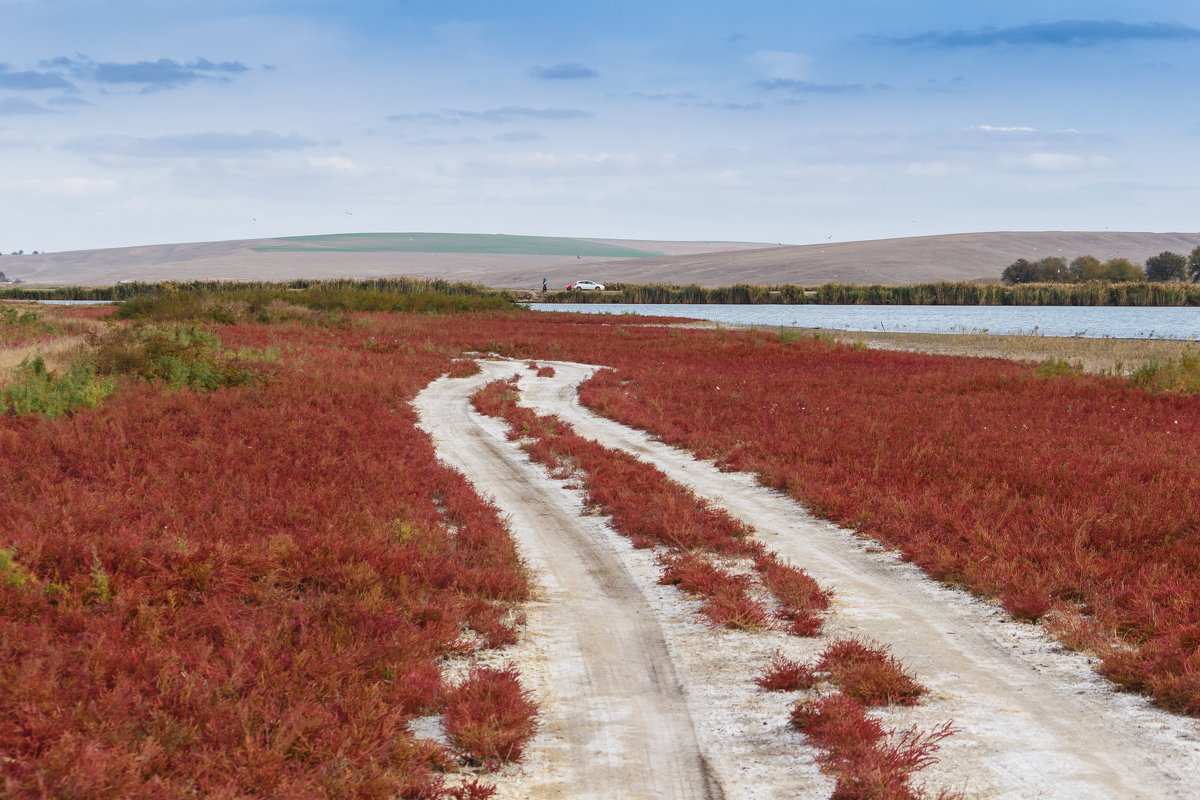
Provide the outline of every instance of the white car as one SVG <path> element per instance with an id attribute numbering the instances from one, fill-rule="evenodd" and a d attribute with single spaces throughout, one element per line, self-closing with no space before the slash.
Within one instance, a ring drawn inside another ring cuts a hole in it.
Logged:
<path id="1" fill-rule="evenodd" d="M 581 280 L 568 285 L 567 290 L 587 291 L 592 290 L 602 291 L 605 289 L 605 285 L 588 280 Z"/>

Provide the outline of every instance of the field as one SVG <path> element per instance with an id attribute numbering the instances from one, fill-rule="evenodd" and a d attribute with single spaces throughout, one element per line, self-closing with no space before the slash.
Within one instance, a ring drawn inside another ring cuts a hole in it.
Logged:
<path id="1" fill-rule="evenodd" d="M 661 256 L 661 252 L 579 239 L 491 234 L 387 233 L 364 233 L 287 237 L 282 237 L 274 241 L 281 243 L 252 248 L 257 252 L 365 252 L 503 254 L 561 256 L 580 256 L 618 258 L 637 258 Z"/>
<path id="2" fill-rule="evenodd" d="M 440 375 L 468 385 L 478 354 L 515 359 L 586 363 L 606 367 L 581 385 L 578 396 L 590 409 L 655 436 L 790 495 L 811 512 L 899 552 L 903 559 L 1094 656 L 1101 674 L 1175 712 L 1200 716 L 1200 572 L 1195 497 L 1200 487 L 1200 399 L 1138 388 L 1123 378 L 1011 362 L 854 347 L 820 337 L 662 326 L 654 320 L 486 311 L 447 315 L 341 311 L 330 308 L 240 307 L 224 324 L 155 318 L 167 304 L 143 303 L 135 334 L 97 310 L 15 311 L 4 316 L 2 347 L 26 361 L 6 368 L 0 399 L 53 396 L 71 360 L 91 360 L 89 373 L 57 416 L 10 412 L 1 418 L 0 579 L 0 774 L 9 795 L 244 796 L 487 796 L 475 777 L 519 757 L 539 715 L 522 661 L 519 679 L 504 654 L 522 639 L 521 618 L 537 580 L 498 510 L 437 459 L 410 403 Z M 708 581 L 694 607 L 714 625 L 736 618 L 766 633 L 704 631 L 708 648 L 744 633 L 774 644 L 782 634 L 767 621 L 788 581 L 758 547 L 732 548 L 686 540 L 673 541 L 675 577 L 655 593 Z M 611 491 L 636 479 L 574 477 L 563 470 L 642 549 L 663 555 L 691 500 L 659 501 L 665 528 Z M 624 462 L 568 438 L 539 455 L 552 470 L 594 459 L 588 474 Z M 940 776 L 954 783 L 956 758 L 969 763 L 969 729 L 948 739 Z M 887 718 L 937 731 L 940 699 Z M 434 715 L 444 719 L 445 740 L 416 737 L 409 724 Z M 508 408 L 511 419 L 531 430 L 556 428 Z M 798 715 L 816 743 L 815 706 Z M 847 618 L 835 585 L 831 619 Z M 812 610 L 782 614 L 791 624 L 814 616 Z M 900 639 L 902 661 L 923 651 Z M 766 512 L 738 524 L 768 527 Z M 714 741 L 697 729 L 701 751 Z"/>

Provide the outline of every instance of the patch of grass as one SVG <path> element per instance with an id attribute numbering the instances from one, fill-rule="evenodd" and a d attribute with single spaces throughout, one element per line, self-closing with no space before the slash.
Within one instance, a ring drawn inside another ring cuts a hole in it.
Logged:
<path id="1" fill-rule="evenodd" d="M 1027 334 L 999 335 L 984 333 L 934 334 L 930 333 L 818 331 L 829 338 L 848 343 L 861 341 L 873 349 L 896 350 L 948 355 L 1003 358 L 1011 360 L 1040 363 L 1052 359 L 1067 361 L 1084 372 L 1122 376 L 1147 364 L 1177 362 L 1187 358 L 1200 358 L 1200 342 L 1163 339 L 1123 339 L 1096 337 L 1053 337 Z"/>
<path id="2" fill-rule="evenodd" d="M 92 332 L 84 336 L 91 348 L 91 360 L 101 375 L 129 375 L 148 381 L 163 381 L 172 388 L 187 388 L 198 391 L 210 391 L 221 387 L 246 385 L 260 378 L 259 374 L 249 368 L 240 360 L 224 352 L 215 336 L 193 325 L 165 328 L 114 327 L 102 332 Z"/>
<path id="3" fill-rule="evenodd" d="M 1178 358 L 1169 358 L 1164 360 L 1152 359 L 1134 370 L 1130 376 L 1131 382 L 1157 394 L 1180 394 L 1193 395 L 1200 394 L 1200 353 L 1184 353 Z"/>
<path id="4" fill-rule="evenodd" d="M 42 356 L 38 356 L 20 364 L 14 381 L 0 392 L 0 411 L 11 412 L 19 415 L 30 414 L 40 414 L 53 418 L 72 413 L 79 408 L 96 406 L 98 402 L 114 390 L 116 384 L 110 379 L 97 377 L 95 369 L 89 365 L 73 364 L 62 374 L 49 371 Z"/>
<path id="5" fill-rule="evenodd" d="M 1037 365 L 1035 372 L 1041 377 L 1062 377 L 1082 373 L 1082 366 L 1077 363 L 1071 363 L 1067 359 L 1054 356 L 1052 356 Z"/>
<path id="6" fill-rule="evenodd" d="M 21 588 L 30 582 L 29 572 L 16 562 L 15 549 L 0 549 L 0 584 L 12 588 Z"/>
<path id="7" fill-rule="evenodd" d="M 45 319 L 43 315 L 37 311 L 0 304 L 0 345 L 11 345 L 63 334 L 64 330 L 61 326 Z"/>

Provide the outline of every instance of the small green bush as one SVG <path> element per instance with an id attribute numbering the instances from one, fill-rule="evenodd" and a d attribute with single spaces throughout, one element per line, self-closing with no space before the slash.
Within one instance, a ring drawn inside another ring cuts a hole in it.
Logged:
<path id="1" fill-rule="evenodd" d="M 1135 370 L 1130 376 L 1130 382 L 1153 393 L 1168 393 L 1194 395 L 1200 393 L 1200 356 L 1185 354 L 1179 359 L 1153 360 Z"/>
<path id="2" fill-rule="evenodd" d="M 57 417 L 83 407 L 95 407 L 99 401 L 112 392 L 116 386 L 111 379 L 98 378 L 92 365 L 74 364 L 61 376 L 49 372 L 42 357 L 38 356 L 32 360 L 22 361 L 17 370 L 17 381 L 0 391 L 0 410 L 20 414 L 40 413 L 50 417 Z"/>
<path id="3" fill-rule="evenodd" d="M 130 375 L 148 381 L 163 381 L 173 388 L 187 388 L 198 391 L 209 391 L 225 386 L 239 386 L 252 382 L 259 377 L 256 371 L 246 368 L 243 361 L 224 353 L 216 337 L 201 328 L 193 326 L 177 326 L 168 328 L 113 328 L 102 334 L 90 334 L 87 338 L 93 349 L 93 358 L 97 371 L 104 375 Z"/>
<path id="4" fill-rule="evenodd" d="M 1066 358 L 1051 357 L 1037 365 L 1036 374 L 1041 377 L 1062 377 L 1082 373 L 1082 365 L 1070 363 Z"/>

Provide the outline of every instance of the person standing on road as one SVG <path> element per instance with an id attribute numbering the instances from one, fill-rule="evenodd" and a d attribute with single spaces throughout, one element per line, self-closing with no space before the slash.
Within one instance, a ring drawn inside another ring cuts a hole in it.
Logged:
<path id="1" fill-rule="evenodd" d="M 542 288 L 541 290 L 544 294 L 547 290 L 547 278 L 544 277 L 543 279 Z"/>

